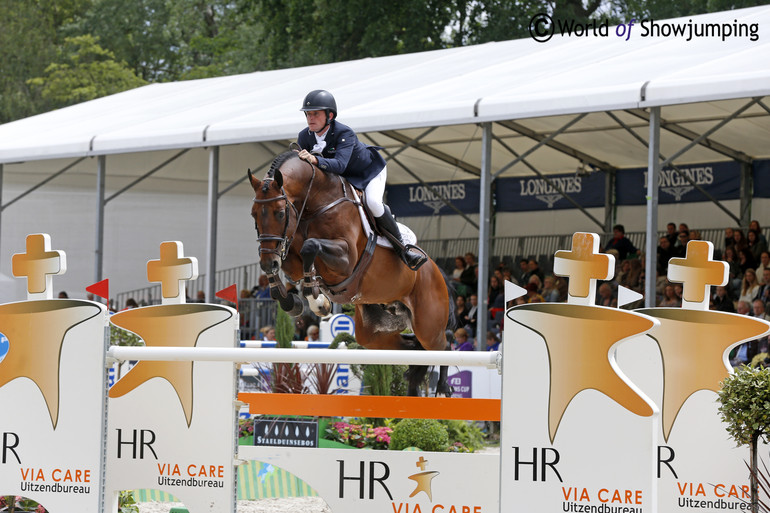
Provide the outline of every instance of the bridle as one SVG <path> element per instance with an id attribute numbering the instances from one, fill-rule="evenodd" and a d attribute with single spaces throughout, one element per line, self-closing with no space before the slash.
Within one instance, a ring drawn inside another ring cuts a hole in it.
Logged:
<path id="1" fill-rule="evenodd" d="M 260 234 L 258 225 L 256 228 L 260 255 L 265 253 L 270 254 L 276 254 L 284 262 L 299 225 L 300 221 L 305 209 L 316 175 L 316 167 L 308 162 L 312 169 L 312 173 L 302 205 L 301 209 L 297 210 L 296 206 L 289 199 L 283 185 L 280 186 L 281 195 L 271 198 L 259 199 L 255 197 L 253 202 L 257 204 L 269 203 L 274 201 L 285 200 L 284 215 L 284 225 L 282 235 L 268 234 Z M 287 236 L 290 218 L 290 206 L 293 211 L 297 219 L 295 227 L 290 236 Z M 264 248 L 262 242 L 278 242 L 276 248 Z M 264 181 L 272 180 L 274 178 L 268 178 Z"/>

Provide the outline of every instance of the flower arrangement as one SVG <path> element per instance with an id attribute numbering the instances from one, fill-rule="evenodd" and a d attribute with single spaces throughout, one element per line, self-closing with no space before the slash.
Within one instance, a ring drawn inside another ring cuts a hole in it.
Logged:
<path id="1" fill-rule="evenodd" d="M 370 424 L 353 424 L 341 421 L 334 423 L 326 429 L 326 438 L 348 445 L 359 448 L 380 449 L 388 449 L 391 438 L 392 428 L 384 426 L 380 427 L 375 427 Z"/>
<path id="2" fill-rule="evenodd" d="M 253 435 L 254 427 L 254 423 L 252 418 L 244 419 L 242 418 L 238 420 L 239 426 L 239 438 L 251 436 Z"/>
<path id="3" fill-rule="evenodd" d="M 6 511 L 10 513 L 14 512 L 33 511 L 36 513 L 47 513 L 47 510 L 42 505 L 21 496 L 0 496 L 0 508 L 6 508 Z"/>

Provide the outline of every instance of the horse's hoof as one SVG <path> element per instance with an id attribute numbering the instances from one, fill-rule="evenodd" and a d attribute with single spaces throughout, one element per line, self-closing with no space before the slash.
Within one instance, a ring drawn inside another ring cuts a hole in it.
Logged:
<path id="1" fill-rule="evenodd" d="M 331 311 L 331 303 L 329 299 L 325 295 L 321 294 L 318 298 L 313 298 L 313 295 L 306 296 L 312 312 L 320 317 L 324 317 L 328 315 Z"/>
<path id="2" fill-rule="evenodd" d="M 288 296 L 289 300 L 293 301 L 293 305 L 289 308 L 285 308 L 283 303 L 280 304 L 281 308 L 288 313 L 289 316 L 293 317 L 297 317 L 301 315 L 304 311 L 304 306 L 302 300 L 297 296 L 292 294 Z"/>

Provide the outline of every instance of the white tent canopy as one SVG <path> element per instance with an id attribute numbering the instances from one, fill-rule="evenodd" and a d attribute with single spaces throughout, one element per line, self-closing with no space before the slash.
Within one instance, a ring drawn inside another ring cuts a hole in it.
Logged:
<path id="1" fill-rule="evenodd" d="M 494 176 L 518 176 L 572 172 L 583 162 L 605 172 L 649 165 L 650 118 L 661 126 L 660 153 L 668 157 L 717 124 L 724 125 L 678 157 L 676 164 L 736 159 L 745 164 L 770 155 L 770 108 L 760 99 L 770 93 L 770 43 L 761 31 L 770 25 L 770 5 L 672 20 L 654 22 L 658 25 L 706 26 L 759 27 L 756 41 L 747 35 L 724 37 L 642 37 L 644 28 L 638 19 L 628 41 L 609 26 L 608 36 L 554 37 L 546 43 L 525 39 L 451 49 L 183 82 L 154 84 L 0 126 L 0 170 L 5 183 L 33 185 L 66 168 L 54 181 L 63 187 L 93 188 L 100 172 L 109 195 L 130 186 L 140 191 L 208 191 L 207 268 L 212 276 L 216 266 L 217 203 L 221 190 L 242 179 L 246 167 L 263 165 L 295 138 L 305 121 L 298 111 L 301 100 L 310 89 L 325 88 L 335 93 L 341 121 L 355 128 L 367 142 L 384 146 L 386 157 L 398 153 L 389 163 L 389 183 L 482 178 L 483 200 Z M 482 201 L 480 212 L 480 252 L 488 236 L 488 211 Z M 97 240 L 96 277 L 100 278 L 101 241 Z M 515 158 L 542 141 L 543 145 L 523 159 Z M 233 189 L 238 195 L 249 195 L 248 186 Z M 97 217 L 105 201 L 97 197 Z M 192 150 L 168 162 L 184 149 Z M 134 185 L 146 173 L 148 178 Z"/>

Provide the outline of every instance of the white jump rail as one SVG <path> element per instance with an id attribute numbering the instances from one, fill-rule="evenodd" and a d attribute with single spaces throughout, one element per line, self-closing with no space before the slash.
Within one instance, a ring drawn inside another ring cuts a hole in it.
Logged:
<path id="1" fill-rule="evenodd" d="M 478 366 L 501 371 L 502 355 L 497 351 L 484 352 L 468 351 L 372 350 L 353 350 L 257 348 L 204 348 L 112 346 L 107 353 L 107 358 L 116 361 L 144 360 L 149 361 L 230 361 L 238 363 L 263 362 L 272 363 L 319 363 L 342 364 L 430 365 Z"/>

